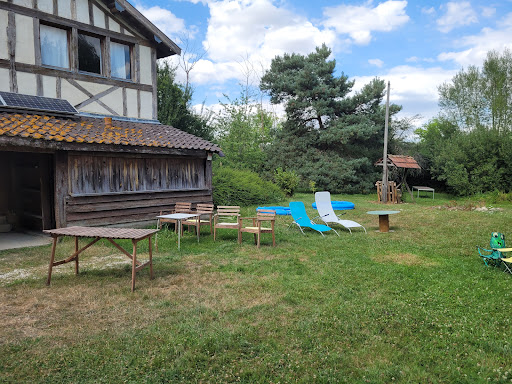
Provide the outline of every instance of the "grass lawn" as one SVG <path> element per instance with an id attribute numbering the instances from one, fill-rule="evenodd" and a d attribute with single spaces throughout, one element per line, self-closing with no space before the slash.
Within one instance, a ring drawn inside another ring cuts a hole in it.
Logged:
<path id="1" fill-rule="evenodd" d="M 488 246 L 491 231 L 501 231 L 512 240 L 512 204 L 504 204 L 498 212 L 481 212 L 454 208 L 468 206 L 464 201 L 449 202 L 448 197 L 438 193 L 435 200 L 425 197 L 386 209 L 400 209 L 400 214 L 390 216 L 392 233 L 376 233 L 378 218 L 365 212 L 384 208 L 376 203 L 376 196 L 333 196 L 333 200 L 352 200 L 357 208 L 344 216 L 364 224 L 369 233 L 355 229 L 352 235 L 340 228 L 340 238 L 331 232 L 324 237 L 309 230 L 303 236 L 297 228 L 286 229 L 292 217 L 279 216 L 277 226 L 277 246 L 273 249 L 269 236 L 263 238 L 261 249 L 255 248 L 251 234 L 245 234 L 242 247 L 237 244 L 235 231 L 219 230 L 220 239 L 215 242 L 204 228 L 199 245 L 194 234 L 185 234 L 178 252 L 176 235 L 170 230 L 159 234 L 159 252 L 154 253 L 155 280 L 150 281 L 148 268 L 138 273 L 136 293 L 130 293 L 131 269 L 129 259 L 104 240 L 87 250 L 81 260 L 81 274 L 75 277 L 72 263 L 55 267 L 51 288 L 45 285 L 50 246 L 0 252 L 0 382 L 61 383 L 217 383 L 232 382 L 255 383 L 391 383 L 491 383 L 512 382 L 512 277 L 498 269 L 483 266 L 474 245 Z M 312 218 L 313 194 L 294 196 L 305 203 Z M 65 241 L 56 248 L 65 257 L 74 247 L 73 241 Z M 141 258 L 147 257 L 147 243 L 142 245 Z M 245 215 L 253 215 L 255 206 L 244 210 Z"/>

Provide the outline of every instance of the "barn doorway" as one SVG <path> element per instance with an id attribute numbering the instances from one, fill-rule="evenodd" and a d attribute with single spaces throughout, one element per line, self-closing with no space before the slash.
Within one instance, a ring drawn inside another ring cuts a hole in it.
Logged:
<path id="1" fill-rule="evenodd" d="M 55 228 L 53 189 L 54 184 L 53 159 L 53 154 L 22 152 L 12 152 L 6 151 L 0 153 L 0 216 L 5 216 L 15 231 L 34 230 L 39 231 L 45 229 Z"/>

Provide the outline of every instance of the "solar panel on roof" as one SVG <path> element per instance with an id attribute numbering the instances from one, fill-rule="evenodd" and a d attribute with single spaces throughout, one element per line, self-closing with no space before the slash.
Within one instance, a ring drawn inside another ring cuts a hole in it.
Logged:
<path id="1" fill-rule="evenodd" d="M 64 114 L 77 114 L 78 112 L 67 100 L 36 96 L 0 91 L 0 105 L 11 108 L 16 108 L 49 112 Z"/>

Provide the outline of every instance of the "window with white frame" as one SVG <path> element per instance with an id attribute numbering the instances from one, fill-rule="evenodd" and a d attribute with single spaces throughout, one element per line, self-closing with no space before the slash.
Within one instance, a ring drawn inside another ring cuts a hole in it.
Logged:
<path id="1" fill-rule="evenodd" d="M 41 56 L 42 64 L 62 68 L 69 68 L 68 32 L 67 30 L 46 25 L 40 24 L 40 36 Z"/>
<path id="2" fill-rule="evenodd" d="M 131 79 L 131 50 L 129 45 L 122 44 L 114 42 L 111 42 L 110 45 L 111 67 L 111 77 L 115 78 L 124 79 Z"/>

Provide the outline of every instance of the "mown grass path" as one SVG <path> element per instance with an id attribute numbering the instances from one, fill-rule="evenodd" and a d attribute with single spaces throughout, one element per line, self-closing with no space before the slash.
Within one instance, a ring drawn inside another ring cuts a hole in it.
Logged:
<path id="1" fill-rule="evenodd" d="M 374 196 L 333 196 L 355 202 L 357 208 L 344 216 L 362 223 L 369 233 L 355 230 L 352 235 L 340 228 L 340 238 L 332 233 L 323 238 L 312 231 L 303 236 L 297 228 L 286 229 L 292 218 L 279 216 L 276 248 L 268 237 L 263 239 L 261 249 L 256 249 L 249 233 L 240 248 L 233 231 L 223 230 L 217 243 L 205 230 L 198 245 L 194 235 L 185 234 L 180 253 L 176 248 L 177 237 L 170 231 L 159 234 L 159 251 L 154 254 L 155 280 L 149 281 L 149 271 L 141 271 L 137 279 L 137 291 L 130 293 L 130 261 L 105 242 L 86 251 L 81 261 L 81 275 L 75 277 L 72 264 L 56 267 L 51 288 L 44 286 L 50 248 L 44 247 L 0 252 L 0 382 L 63 383 L 278 383 L 388 383 L 392 382 L 445 383 L 511 382 L 512 378 L 511 320 L 512 298 L 512 277 L 498 269 L 485 267 L 476 254 L 475 244 L 487 246 L 491 231 L 504 232 L 512 246 L 511 204 L 500 206 L 503 210 L 492 213 L 453 209 L 445 196 L 436 193 L 436 200 L 422 198 L 416 203 L 391 206 L 402 211 L 390 218 L 392 233 L 376 233 L 379 218 L 365 214 L 369 210 L 381 209 Z M 294 197 L 305 202 L 313 218 L 312 194 Z M 71 241 L 59 245 L 63 256 L 75 246 Z M 244 210 L 245 215 L 253 215 L 255 206 Z"/>

